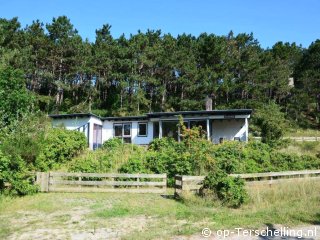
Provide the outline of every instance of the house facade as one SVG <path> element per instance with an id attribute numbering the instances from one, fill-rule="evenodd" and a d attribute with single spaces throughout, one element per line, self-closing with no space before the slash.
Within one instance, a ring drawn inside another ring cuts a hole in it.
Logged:
<path id="1" fill-rule="evenodd" d="M 231 109 L 229 110 L 193 111 L 167 112 L 157 112 L 151 113 L 141 116 L 113 117 L 102 117 L 89 113 L 62 114 L 56 115 L 50 115 L 53 127 L 63 126 L 67 129 L 80 131 L 84 133 L 87 139 L 88 143 L 90 149 L 95 149 L 108 139 L 119 138 L 126 143 L 131 143 L 141 145 L 148 145 L 154 138 L 171 137 L 179 141 L 181 137 L 178 125 L 179 116 L 183 117 L 184 123 L 187 128 L 191 128 L 194 126 L 200 126 L 207 139 L 217 144 L 224 140 L 248 141 L 248 123 L 252 110 L 250 109 Z"/>

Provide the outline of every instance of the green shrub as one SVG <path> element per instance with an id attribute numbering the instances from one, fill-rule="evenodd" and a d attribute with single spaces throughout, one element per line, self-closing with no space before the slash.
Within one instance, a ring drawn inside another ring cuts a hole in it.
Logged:
<path id="1" fill-rule="evenodd" d="M 104 142 L 102 146 L 103 150 L 104 149 L 110 150 L 115 149 L 123 145 L 122 140 L 119 138 L 113 138 L 111 139 L 110 139 Z"/>
<path id="2" fill-rule="evenodd" d="M 191 156 L 189 152 L 177 152 L 171 149 L 166 150 L 168 151 L 155 152 L 149 152 L 146 157 L 146 163 L 148 168 L 153 172 L 159 174 L 163 173 L 167 173 L 168 182 L 168 186 L 174 186 L 174 176 L 178 174 L 181 175 L 193 175 L 193 166 Z"/>
<path id="3" fill-rule="evenodd" d="M 41 170 L 45 171 L 59 167 L 63 163 L 69 161 L 87 147 L 86 139 L 84 134 L 80 132 L 67 130 L 62 128 L 51 128 L 47 133 L 47 135 L 44 141 L 43 146 L 39 155 L 36 160 L 36 167 Z"/>
<path id="4" fill-rule="evenodd" d="M 203 186 L 200 191 L 203 196 L 210 197 L 214 200 L 218 199 L 225 205 L 232 207 L 239 207 L 248 200 L 248 196 L 247 192 L 244 187 L 245 184 L 243 180 L 239 178 L 235 178 L 227 175 L 224 171 L 217 171 L 207 175 L 204 180 Z"/>
<path id="5" fill-rule="evenodd" d="M 0 190 L 2 193 L 16 195 L 23 195 L 32 194 L 37 192 L 38 188 L 34 185 L 33 181 L 34 177 L 28 170 L 26 162 L 18 155 L 14 156 L 5 156 L 0 150 Z"/>
<path id="6" fill-rule="evenodd" d="M 286 119 L 285 120 L 285 115 L 282 113 L 280 108 L 276 103 L 272 102 L 271 103 L 257 109 L 255 115 L 254 113 L 253 119 L 255 124 L 260 127 L 261 133 L 262 141 L 267 143 L 274 144 L 283 137 L 288 128 L 288 123 Z"/>
<path id="7" fill-rule="evenodd" d="M 112 158 L 101 149 L 99 149 L 95 151 L 88 150 L 87 152 L 80 156 L 73 159 L 68 165 L 68 170 L 72 172 L 99 173 L 104 173 L 109 172 L 112 166 Z"/>
<path id="8" fill-rule="evenodd" d="M 122 166 L 119 170 L 119 172 L 124 173 L 151 173 L 151 172 L 146 166 L 146 164 L 144 160 L 137 156 L 134 156 L 130 158 L 127 163 L 123 164 Z"/>
<path id="9" fill-rule="evenodd" d="M 100 149 L 94 151 L 88 150 L 84 152 L 80 155 L 72 159 L 66 166 L 69 171 L 76 172 L 98 172 L 102 173 L 109 172 L 118 172 L 123 165 L 127 163 L 130 159 L 135 157 L 142 159 L 145 153 L 145 148 L 135 145 L 123 144 L 117 145 L 118 141 L 109 140 L 108 147 L 104 147 Z"/>
<path id="10" fill-rule="evenodd" d="M 153 140 L 149 145 L 148 149 L 154 151 L 166 151 L 168 149 L 177 149 L 179 143 L 172 138 L 163 137 L 165 138 L 157 139 L 153 139 Z"/>

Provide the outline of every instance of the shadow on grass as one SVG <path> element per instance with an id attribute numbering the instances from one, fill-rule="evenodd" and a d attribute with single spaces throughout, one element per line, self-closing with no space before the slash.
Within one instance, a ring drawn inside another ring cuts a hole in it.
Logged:
<path id="1" fill-rule="evenodd" d="M 320 213 L 317 213 L 315 214 L 311 217 L 307 218 L 309 217 L 293 217 L 296 219 L 304 223 L 314 225 L 320 225 Z"/>
<path id="2" fill-rule="evenodd" d="M 169 195 L 171 194 L 164 195 L 166 194 L 161 195 L 162 198 L 167 199 L 176 199 L 175 195 L 173 194 Z"/>

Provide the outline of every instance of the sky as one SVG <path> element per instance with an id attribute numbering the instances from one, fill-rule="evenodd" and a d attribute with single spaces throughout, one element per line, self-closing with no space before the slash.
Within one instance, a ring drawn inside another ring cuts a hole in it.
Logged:
<path id="1" fill-rule="evenodd" d="M 197 36 L 204 32 L 220 35 L 226 35 L 232 30 L 235 34 L 253 32 L 254 36 L 264 48 L 272 47 L 277 41 L 290 42 L 295 42 L 307 48 L 311 43 L 320 37 L 320 0 L 201 0 L 89 0 L 0 0 L 0 18 L 7 18 L 18 17 L 23 27 L 37 19 L 45 23 L 50 23 L 53 17 L 57 17 L 63 15 L 67 16 L 83 38 L 87 38 L 91 41 L 95 41 L 95 30 L 100 28 L 107 23 L 112 25 L 111 32 L 116 39 L 123 33 L 128 37 L 140 30 L 144 32 L 148 29 L 161 29 L 162 33 L 169 33 L 174 36 L 185 33 Z"/>

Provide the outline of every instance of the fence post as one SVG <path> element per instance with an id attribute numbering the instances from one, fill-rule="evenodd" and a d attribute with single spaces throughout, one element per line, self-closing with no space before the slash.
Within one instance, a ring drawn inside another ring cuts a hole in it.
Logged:
<path id="1" fill-rule="evenodd" d="M 163 191 L 166 192 L 167 186 L 167 175 L 166 173 L 163 179 L 164 186 L 163 187 Z"/>
<path id="2" fill-rule="evenodd" d="M 36 176 L 37 176 L 36 182 L 40 187 L 40 192 L 49 192 L 49 173 L 47 172 L 37 172 Z"/>

